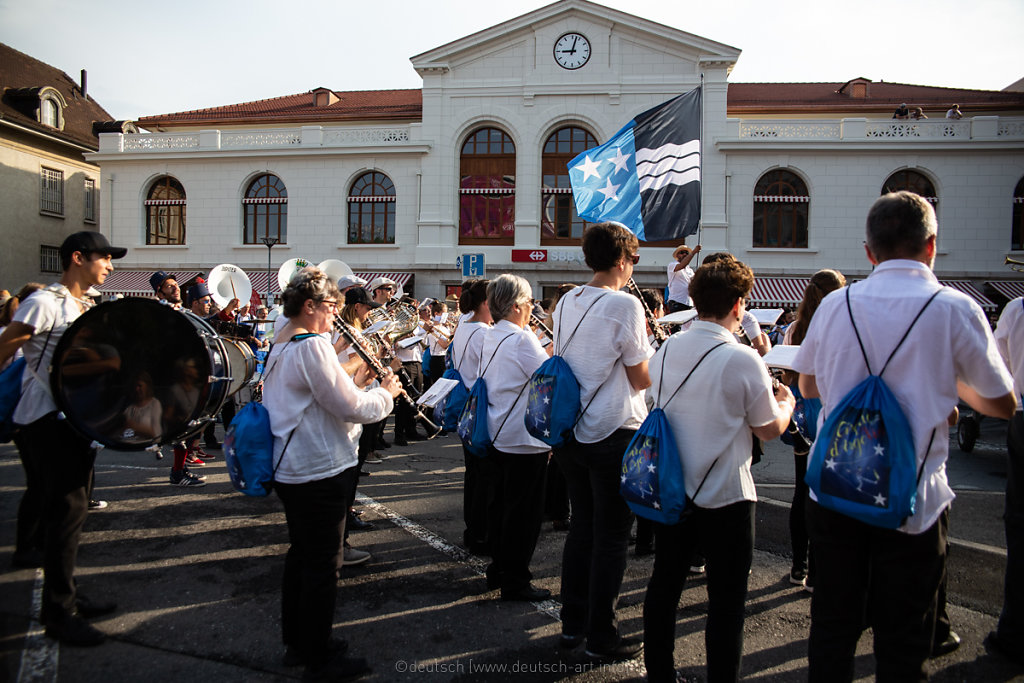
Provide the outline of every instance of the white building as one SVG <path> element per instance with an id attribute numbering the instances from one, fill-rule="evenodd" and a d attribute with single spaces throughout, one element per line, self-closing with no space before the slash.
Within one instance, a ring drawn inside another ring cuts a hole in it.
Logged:
<path id="1" fill-rule="evenodd" d="M 121 264 L 138 275 L 113 277 L 107 291 L 145 290 L 148 273 L 155 269 L 204 273 L 219 263 L 234 263 L 249 272 L 258 292 L 264 292 L 269 254 L 272 271 L 289 258 L 345 260 L 356 272 L 401 272 L 419 297 L 440 295 L 463 280 L 456 257 L 483 253 L 488 276 L 511 270 L 528 277 L 535 290 L 589 278 L 578 244 L 583 225 L 572 208 L 565 163 L 581 150 L 607 140 L 634 115 L 704 84 L 703 215 L 699 239 L 707 253 L 726 249 L 751 265 L 760 276 L 757 297 L 762 303 L 799 299 L 801 277 L 823 267 L 838 268 L 853 279 L 869 272 L 862 246 L 866 210 L 884 188 L 912 188 L 933 199 L 941 223 L 936 271 L 946 280 L 973 281 L 980 299 L 986 282 L 1012 278 L 1002 262 L 1007 255 L 1024 259 L 1024 94 L 937 88 L 876 82 L 861 78 L 844 83 L 729 84 L 728 76 L 741 50 L 583 0 L 564 0 L 411 58 L 423 81 L 422 90 L 339 92 L 323 88 L 275 99 L 144 118 L 138 124 L 154 133 L 101 135 L 99 153 L 90 156 L 103 170 L 103 232 L 131 250 Z M 645 244 L 635 278 L 641 285 L 661 287 L 674 244 Z M 928 120 L 893 120 L 893 111 L 903 102 L 923 107 Z M 955 102 L 965 114 L 961 121 L 944 118 Z M 269 252 L 260 238 L 269 235 L 282 241 Z"/>

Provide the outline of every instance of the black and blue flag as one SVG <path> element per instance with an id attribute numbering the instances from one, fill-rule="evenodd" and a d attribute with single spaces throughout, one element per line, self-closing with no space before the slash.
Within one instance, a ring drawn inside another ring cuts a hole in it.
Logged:
<path id="1" fill-rule="evenodd" d="M 702 91 L 699 87 L 636 116 L 606 143 L 581 153 L 567 165 L 578 215 L 590 222 L 615 221 L 622 223 L 644 241 L 679 239 L 697 232 L 701 211 L 701 131 Z"/>

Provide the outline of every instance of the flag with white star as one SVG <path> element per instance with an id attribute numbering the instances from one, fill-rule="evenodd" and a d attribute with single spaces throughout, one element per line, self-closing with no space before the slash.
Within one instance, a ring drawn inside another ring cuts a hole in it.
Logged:
<path id="1" fill-rule="evenodd" d="M 701 141 L 702 91 L 699 87 L 638 115 L 629 122 L 605 144 L 585 151 L 569 162 L 568 169 L 578 215 L 590 222 L 615 221 L 622 223 L 644 241 L 680 239 L 697 231 L 701 213 Z"/>

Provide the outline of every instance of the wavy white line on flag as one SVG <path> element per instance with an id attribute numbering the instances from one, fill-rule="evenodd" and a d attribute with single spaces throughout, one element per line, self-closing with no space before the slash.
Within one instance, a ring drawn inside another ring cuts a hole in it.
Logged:
<path id="1" fill-rule="evenodd" d="M 700 140 L 692 140 L 682 144 L 676 144 L 668 143 L 656 148 L 642 148 L 637 150 L 635 154 L 637 165 L 643 162 L 656 162 L 666 157 L 674 157 L 681 158 L 693 154 L 700 154 Z"/>
<path id="2" fill-rule="evenodd" d="M 701 179 L 700 169 L 695 167 L 683 172 L 678 172 L 674 171 L 660 176 L 645 176 L 640 179 L 639 188 L 640 192 L 651 190 L 657 190 L 667 185 L 672 184 L 681 186 L 693 182 L 699 182 Z"/>

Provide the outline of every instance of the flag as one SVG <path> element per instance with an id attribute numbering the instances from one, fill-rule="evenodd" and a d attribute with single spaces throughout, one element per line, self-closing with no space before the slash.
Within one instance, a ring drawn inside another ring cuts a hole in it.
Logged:
<path id="1" fill-rule="evenodd" d="M 569 162 L 568 169 L 578 215 L 590 222 L 615 221 L 622 223 L 644 241 L 680 239 L 697 231 L 701 212 L 701 132 L 702 92 L 700 87 L 636 116 L 606 143 L 585 151 Z"/>

